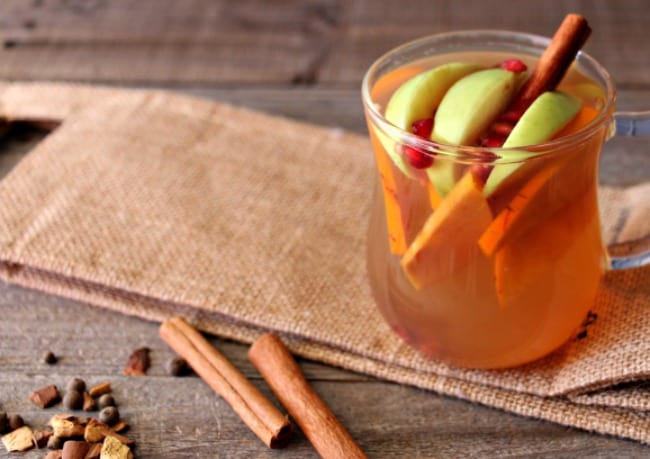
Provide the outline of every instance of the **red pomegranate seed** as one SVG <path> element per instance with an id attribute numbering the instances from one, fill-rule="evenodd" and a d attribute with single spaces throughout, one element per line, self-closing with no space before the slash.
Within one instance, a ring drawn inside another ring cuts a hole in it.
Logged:
<path id="1" fill-rule="evenodd" d="M 406 157 L 411 165 L 416 169 L 425 169 L 429 167 L 433 164 L 433 157 L 429 154 L 421 150 L 411 146 L 405 145 L 403 148 L 403 152 Z"/>
<path id="2" fill-rule="evenodd" d="M 502 147 L 505 141 L 505 137 L 492 133 L 482 138 L 481 139 L 481 146 L 489 148 L 498 148 Z"/>
<path id="3" fill-rule="evenodd" d="M 519 120 L 523 115 L 525 111 L 525 109 L 509 109 L 500 116 L 500 119 L 506 121 L 514 123 L 518 122 Z"/>
<path id="4" fill-rule="evenodd" d="M 507 137 L 511 132 L 515 126 L 510 122 L 503 120 L 499 120 L 501 121 L 494 122 L 491 127 L 492 131 L 497 134 L 501 136 Z"/>
<path id="5" fill-rule="evenodd" d="M 429 139 L 433 128 L 433 118 L 427 118 L 421 119 L 413 122 L 411 128 L 413 133 L 418 136 L 424 138 Z"/>
<path id="6" fill-rule="evenodd" d="M 519 73 L 527 70 L 527 65 L 518 59 L 507 59 L 501 62 L 501 68 L 510 72 Z"/>
<path id="7" fill-rule="evenodd" d="M 476 164 L 471 167 L 471 172 L 474 176 L 480 183 L 485 184 L 494 166 L 479 165 L 481 164 Z"/>

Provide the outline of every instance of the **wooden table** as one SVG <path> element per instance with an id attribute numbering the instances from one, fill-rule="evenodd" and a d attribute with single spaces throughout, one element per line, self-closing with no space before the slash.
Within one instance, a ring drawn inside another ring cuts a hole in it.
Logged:
<path id="1" fill-rule="evenodd" d="M 159 87 L 241 105 L 292 118 L 366 133 L 358 90 L 364 70 L 379 54 L 400 43 L 422 35 L 454 29 L 499 28 L 551 34 L 566 12 L 577 11 L 586 15 L 595 30 L 586 48 L 611 70 L 620 90 L 619 108 L 632 109 L 650 108 L 650 56 L 647 33 L 650 9 L 645 0 L 560 2 L 459 1 L 265 1 L 80 0 L 4 0 L 0 5 L 0 79 L 78 81 L 122 86 Z M 196 377 L 174 378 L 167 375 L 163 365 L 173 354 L 157 336 L 158 324 L 0 283 L 0 410 L 21 414 L 32 426 L 43 426 L 52 412 L 37 409 L 26 399 L 29 391 L 50 382 L 63 386 L 76 375 L 91 383 L 111 381 L 123 416 L 132 426 L 128 435 L 136 440 L 138 457 L 156 458 L 267 457 L 298 458 L 317 457 L 310 444 L 300 433 L 285 451 L 269 451 L 236 417 L 225 402 Z M 307 361 L 300 362 L 310 381 L 370 457 L 650 457 L 648 447 L 518 416 Z M 616 140 L 609 145 L 602 161 L 601 182 L 612 184 L 630 184 L 649 178 L 650 157 L 640 149 L 641 142 Z M 270 393 L 245 357 L 247 346 L 212 338 L 212 342 L 264 391 Z M 152 367 L 146 378 L 120 376 L 129 353 L 140 345 L 152 348 Z M 0 177 L 33 145 L 34 140 L 5 140 L 0 158 Z M 40 358 L 49 349 L 62 357 L 57 366 L 46 366 Z M 44 457 L 42 450 L 10 457 Z"/>

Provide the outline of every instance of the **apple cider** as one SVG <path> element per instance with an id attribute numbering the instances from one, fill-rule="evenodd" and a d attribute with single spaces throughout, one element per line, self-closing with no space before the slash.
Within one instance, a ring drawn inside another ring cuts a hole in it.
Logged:
<path id="1" fill-rule="evenodd" d="M 502 86 L 519 85 L 518 77 L 490 71 L 506 61 L 505 68 L 533 69 L 535 57 L 495 51 L 463 52 L 435 55 L 398 66 L 383 74 L 370 88 L 370 97 L 378 112 L 384 117 L 394 104 L 394 120 L 407 112 L 433 89 L 424 89 L 405 103 L 392 96 L 410 89 L 404 84 L 414 77 L 451 62 L 473 65 L 449 87 L 482 71 L 486 76 L 474 76 L 451 102 L 452 89 L 447 88 L 432 114 L 397 128 L 415 135 L 397 136 L 367 119 L 378 172 L 368 238 L 368 275 L 378 307 L 396 334 L 424 354 L 460 366 L 475 368 L 503 368 L 528 362 L 546 355 L 574 336 L 593 304 L 606 261 L 602 246 L 597 201 L 598 154 L 608 133 L 606 127 L 594 127 L 593 121 L 603 113 L 605 94 L 599 85 L 572 65 L 554 92 L 568 100 L 529 106 L 514 126 L 502 128 L 491 119 L 489 123 L 501 143 L 492 144 L 484 128 L 465 150 L 463 144 L 432 147 L 417 142 L 420 128 L 435 141 L 437 126 L 449 125 L 447 137 L 463 131 L 471 122 L 451 118 L 458 116 L 481 118 L 499 96 L 475 110 L 462 98 L 480 84 L 479 94 L 488 94 L 497 78 L 512 78 Z M 508 139 L 517 131 L 524 144 L 508 147 Z M 568 113 L 566 120 L 556 126 L 547 126 Z M 533 138 L 536 146 L 530 147 L 525 140 Z M 539 141 L 540 132 L 549 138 Z"/>

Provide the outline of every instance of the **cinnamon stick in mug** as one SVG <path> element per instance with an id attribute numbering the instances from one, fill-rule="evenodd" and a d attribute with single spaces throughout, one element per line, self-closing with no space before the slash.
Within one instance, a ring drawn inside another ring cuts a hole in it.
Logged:
<path id="1" fill-rule="evenodd" d="M 159 332 L 163 340 L 177 353 L 186 360 L 196 373 L 211 387 L 228 402 L 233 409 L 255 434 L 270 448 L 282 448 L 289 442 L 293 429 L 291 423 L 263 394 L 194 328 L 181 317 L 174 317 L 164 322 L 161 326 Z"/>
<path id="2" fill-rule="evenodd" d="M 287 410 L 320 455 L 326 459 L 359 459 L 367 457 L 327 406 L 307 382 L 294 358 L 278 337 L 273 334 L 266 334 L 253 343 L 248 354 L 249 360 L 253 363 L 282 404 Z"/>

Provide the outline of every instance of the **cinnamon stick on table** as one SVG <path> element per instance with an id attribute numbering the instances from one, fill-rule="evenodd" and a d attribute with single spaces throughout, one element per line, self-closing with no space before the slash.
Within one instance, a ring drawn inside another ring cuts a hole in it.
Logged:
<path id="1" fill-rule="evenodd" d="M 228 402 L 233 409 L 257 436 L 270 448 L 282 448 L 289 442 L 293 429 L 291 423 L 262 393 L 221 354 L 194 328 L 181 317 L 175 317 L 164 322 L 161 326 L 159 332 L 163 340 L 176 352 L 185 359 L 198 375 Z"/>
<path id="2" fill-rule="evenodd" d="M 365 455 L 346 430 L 327 406 L 319 397 L 307 382 L 295 360 L 279 338 L 272 334 L 266 334 L 253 343 L 248 354 L 249 359 L 260 372 L 279 400 L 302 430 L 320 455 L 326 459 L 335 458 L 346 459 L 365 458 Z"/>

